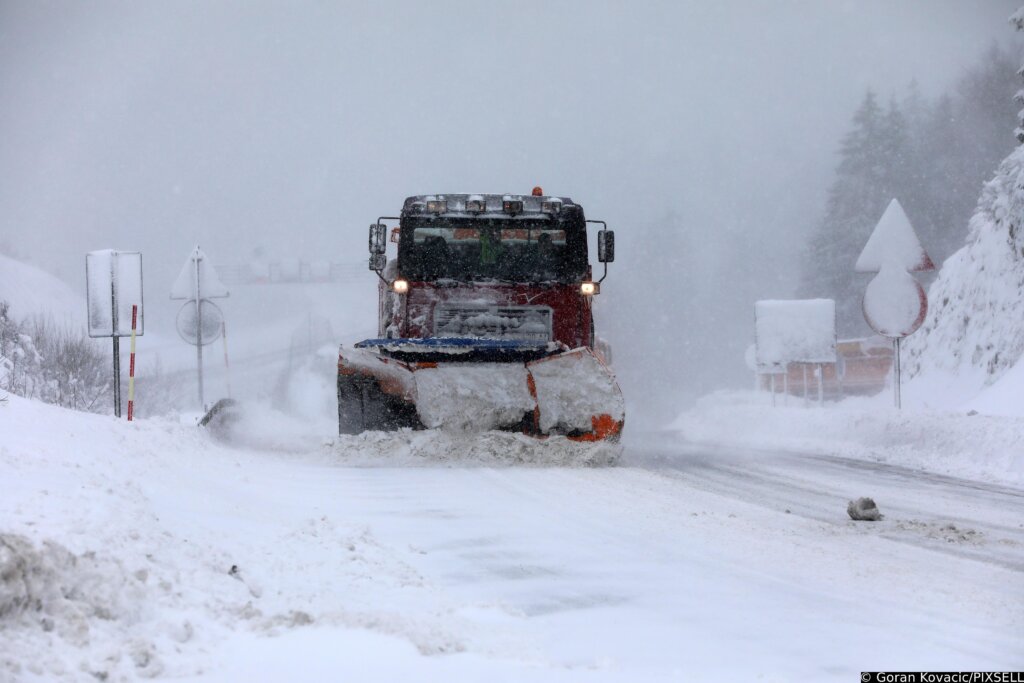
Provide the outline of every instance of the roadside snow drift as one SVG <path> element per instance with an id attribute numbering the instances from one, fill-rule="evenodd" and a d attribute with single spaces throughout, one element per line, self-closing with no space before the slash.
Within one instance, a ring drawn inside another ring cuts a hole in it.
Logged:
<path id="1" fill-rule="evenodd" d="M 827 403 L 823 409 L 815 405 L 804 406 L 801 397 L 777 398 L 777 406 L 773 408 L 769 392 L 717 392 L 700 400 L 694 408 L 682 414 L 670 427 L 694 443 L 818 453 L 891 464 L 986 481 L 1014 484 L 1024 483 L 1024 418 L 907 408 L 899 412 L 890 405 L 891 395 L 887 392 L 868 398 L 849 398 L 839 403 Z"/>

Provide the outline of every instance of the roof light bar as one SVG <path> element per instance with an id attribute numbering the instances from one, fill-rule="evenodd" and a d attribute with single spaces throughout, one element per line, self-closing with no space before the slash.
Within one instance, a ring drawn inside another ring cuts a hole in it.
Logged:
<path id="1" fill-rule="evenodd" d="M 473 213 L 481 213 L 486 211 L 486 201 L 483 197 L 477 196 L 466 198 L 465 205 L 465 211 Z"/>
<path id="2" fill-rule="evenodd" d="M 438 214 L 447 212 L 447 200 L 427 200 L 427 212 Z"/>

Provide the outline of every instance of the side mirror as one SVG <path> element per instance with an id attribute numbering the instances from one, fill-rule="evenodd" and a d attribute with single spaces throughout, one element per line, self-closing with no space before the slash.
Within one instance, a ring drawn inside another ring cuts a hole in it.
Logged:
<path id="1" fill-rule="evenodd" d="M 598 261 L 602 263 L 614 262 L 614 250 L 615 244 L 614 235 L 614 231 L 610 230 L 601 230 L 597 232 L 598 238 Z"/>
<path id="2" fill-rule="evenodd" d="M 378 254 L 371 254 L 369 261 L 369 269 L 373 271 L 380 272 L 385 268 L 387 260 L 386 254 L 380 253 Z"/>
<path id="3" fill-rule="evenodd" d="M 379 223 L 370 226 L 369 231 L 369 252 L 373 255 L 383 255 L 386 251 L 386 225 Z"/>

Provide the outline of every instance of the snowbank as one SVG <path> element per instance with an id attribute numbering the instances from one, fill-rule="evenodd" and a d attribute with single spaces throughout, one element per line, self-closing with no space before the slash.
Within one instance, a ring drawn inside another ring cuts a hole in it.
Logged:
<path id="1" fill-rule="evenodd" d="M 538 441 L 514 434 L 486 434 L 478 440 L 440 432 L 371 434 L 335 441 L 325 422 L 305 421 L 264 406 L 242 417 L 245 446 L 263 446 L 259 451 L 217 443 L 202 430 L 166 418 L 129 423 L 10 396 L 0 409 L 0 680 L 133 680 L 138 678 L 206 676 L 229 681 L 246 666 L 248 648 L 280 648 L 297 631 L 315 630 L 340 650 L 361 654 L 344 665 L 359 670 L 367 643 L 377 652 L 402 652 L 401 678 L 423 673 L 423 657 L 471 650 L 487 655 L 505 646 L 490 643 L 480 625 L 509 618 L 502 607 L 473 607 L 473 620 L 456 613 L 463 607 L 429 584 L 405 560 L 419 551 L 387 545 L 363 522 L 321 510 L 314 501 L 283 493 L 278 483 L 305 476 L 303 487 L 325 498 L 357 495 L 358 489 L 324 492 L 324 472 L 338 472 L 342 466 L 378 467 L 534 464 L 595 465 L 618 457 L 617 447 L 596 448 L 559 438 Z M 478 655 L 435 667 L 462 676 L 479 665 Z M 237 654 L 237 661 L 220 657 L 221 648 Z"/>
<path id="2" fill-rule="evenodd" d="M 0 673 L 17 674 L 51 675 L 74 671 L 67 664 L 51 657 L 40 657 L 40 643 L 59 643 L 62 648 L 87 649 L 91 642 L 112 637 L 123 641 L 123 649 L 112 655 L 119 660 L 123 657 L 137 674 L 148 678 L 162 673 L 163 665 L 154 654 L 151 642 L 130 638 L 131 628 L 140 623 L 149 594 L 145 569 L 129 574 L 123 564 L 105 553 L 90 551 L 77 555 L 52 540 L 45 541 L 38 547 L 25 536 L 0 533 L 0 624 L 9 652 L 0 651 Z M 105 669 L 102 665 L 95 667 L 87 665 L 77 667 L 80 674 L 88 673 L 101 676 Z M 19 661 L 18 653 L 34 655 Z"/>
<path id="3" fill-rule="evenodd" d="M 346 465 L 381 466 L 503 466 L 582 467 L 615 465 L 621 453 L 621 445 L 614 443 L 579 443 L 560 436 L 538 439 L 520 434 L 494 431 L 472 434 L 436 430 L 418 431 L 405 430 L 393 433 L 371 432 L 351 437 L 341 437 L 332 445 L 333 451 Z"/>
<path id="4" fill-rule="evenodd" d="M 237 407 L 238 419 L 230 423 L 217 436 L 228 446 L 280 452 L 317 453 L 322 462 L 357 467 L 494 467 L 517 466 L 559 467 L 598 467 L 614 465 L 622 453 L 622 444 L 606 442 L 591 443 L 574 441 L 562 436 L 536 438 L 517 433 L 496 431 L 466 432 L 457 429 L 403 430 L 396 432 L 369 432 L 355 436 L 335 435 L 337 424 L 323 416 L 311 418 L 269 408 L 265 405 L 249 403 Z"/>
<path id="5" fill-rule="evenodd" d="M 966 408 L 985 414 L 1024 417 L 1024 359 L 1020 359 L 1014 366 L 991 385 L 965 404 Z"/>
<path id="6" fill-rule="evenodd" d="M 769 394 L 762 392 L 719 392 L 703 398 L 693 409 L 680 416 L 671 426 L 690 441 L 763 449 L 779 449 L 808 452 L 881 462 L 955 476 L 1011 484 L 1024 484 L 1024 418 L 910 409 L 898 411 L 890 406 L 891 397 L 887 392 L 871 398 L 852 398 L 820 408 L 816 406 L 803 407 L 801 399 L 790 397 L 788 406 L 771 406 Z"/>

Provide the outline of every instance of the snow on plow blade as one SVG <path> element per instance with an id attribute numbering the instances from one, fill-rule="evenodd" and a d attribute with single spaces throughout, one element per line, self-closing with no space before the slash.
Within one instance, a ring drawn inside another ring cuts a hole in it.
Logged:
<path id="1" fill-rule="evenodd" d="M 462 431 L 510 430 L 540 436 L 559 434 L 583 441 L 618 440 L 624 421 L 623 398 L 611 370 L 586 347 L 562 352 L 556 344 L 471 339 L 431 340 L 370 340 L 339 352 L 338 370 L 339 432 L 349 434 L 370 430 L 390 430 L 402 428 L 439 428 Z M 368 350 L 374 346 L 385 350 L 384 354 Z"/>

